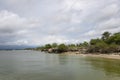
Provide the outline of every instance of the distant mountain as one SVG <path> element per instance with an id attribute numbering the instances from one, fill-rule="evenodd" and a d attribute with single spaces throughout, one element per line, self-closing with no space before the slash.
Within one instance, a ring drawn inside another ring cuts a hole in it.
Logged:
<path id="1" fill-rule="evenodd" d="M 0 50 L 16 50 L 17 49 L 18 50 L 28 48 L 35 48 L 37 46 L 33 46 L 21 45 L 0 45 Z"/>

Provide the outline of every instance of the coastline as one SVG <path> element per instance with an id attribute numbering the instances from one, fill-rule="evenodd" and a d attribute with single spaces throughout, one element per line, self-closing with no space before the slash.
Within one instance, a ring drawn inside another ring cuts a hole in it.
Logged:
<path id="1" fill-rule="evenodd" d="M 86 56 L 93 57 L 99 57 L 103 58 L 116 59 L 120 59 L 120 55 L 116 54 L 112 53 L 114 54 L 85 54 Z"/>
<path id="2" fill-rule="evenodd" d="M 66 53 L 62 53 L 62 55 L 70 55 L 74 56 L 78 55 L 79 56 L 92 57 L 99 57 L 103 58 L 116 59 L 120 59 L 120 53 L 116 54 L 117 53 L 106 54 L 96 53 L 98 54 L 93 54 L 89 53 L 85 54 L 77 52 L 64 52 Z"/>

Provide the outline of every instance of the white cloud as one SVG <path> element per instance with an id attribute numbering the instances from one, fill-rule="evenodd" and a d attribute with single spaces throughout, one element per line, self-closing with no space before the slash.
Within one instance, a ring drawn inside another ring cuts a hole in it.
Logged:
<path id="1" fill-rule="evenodd" d="M 40 21 L 29 19 L 21 17 L 14 13 L 7 11 L 8 10 L 4 10 L 0 12 L 0 28 L 3 29 L 1 28 L 10 29 L 11 28 L 16 30 L 17 28 L 18 30 L 21 29 L 30 28 L 35 27 L 40 25 Z"/>
<path id="2" fill-rule="evenodd" d="M 24 45 L 24 42 L 27 42 L 25 41 L 23 41 L 19 40 L 20 39 L 21 38 L 25 38 L 29 33 L 31 36 L 32 33 L 30 32 L 34 29 L 39 27 L 40 29 L 41 23 L 40 21 L 35 19 L 33 20 L 34 19 L 29 19 L 21 17 L 18 15 L 14 13 L 10 12 L 6 10 L 2 11 L 0 13 L 0 34 L 1 32 L 0 37 L 2 37 L 4 39 L 6 37 L 11 36 L 8 38 L 13 38 L 13 43 L 11 40 L 11 44 L 23 43 Z M 6 43 L 10 44 L 9 39 L 7 43 L 6 41 Z M 14 38 L 17 38 L 18 40 L 16 40 L 16 39 L 14 41 Z"/>
<path id="3" fill-rule="evenodd" d="M 6 44 L 23 45 L 37 45 L 56 42 L 60 43 L 64 42 L 65 43 L 70 43 L 81 42 L 85 40 L 87 40 L 87 41 L 92 38 L 99 37 L 105 31 L 116 32 L 120 31 L 120 1 L 118 0 L 106 0 L 108 1 L 102 0 L 0 0 L 0 44 Z"/>
<path id="4" fill-rule="evenodd" d="M 113 16 L 117 14 L 119 10 L 119 6 L 116 4 L 112 4 L 107 6 L 102 10 L 102 13 L 106 16 Z"/>
<path id="5" fill-rule="evenodd" d="M 109 20 L 103 22 L 98 25 L 99 30 L 107 30 L 111 29 L 118 28 L 120 27 L 120 18 L 113 18 Z"/>

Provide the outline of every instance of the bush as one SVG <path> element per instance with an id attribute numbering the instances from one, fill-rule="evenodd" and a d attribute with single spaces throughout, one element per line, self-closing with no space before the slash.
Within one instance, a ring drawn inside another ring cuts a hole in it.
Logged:
<path id="1" fill-rule="evenodd" d="M 65 44 L 60 44 L 58 47 L 58 51 L 59 53 L 66 52 L 68 48 Z"/>

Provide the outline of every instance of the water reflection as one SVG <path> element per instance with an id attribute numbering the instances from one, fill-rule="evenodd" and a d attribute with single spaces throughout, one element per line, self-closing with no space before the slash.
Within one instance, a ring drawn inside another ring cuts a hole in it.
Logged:
<path id="1" fill-rule="evenodd" d="M 93 58 L 89 57 L 85 59 L 90 62 L 90 63 L 94 68 L 95 69 L 99 69 L 105 72 L 106 75 L 111 75 L 109 76 L 113 75 L 120 76 L 120 60 L 109 59 L 101 58 Z"/>

